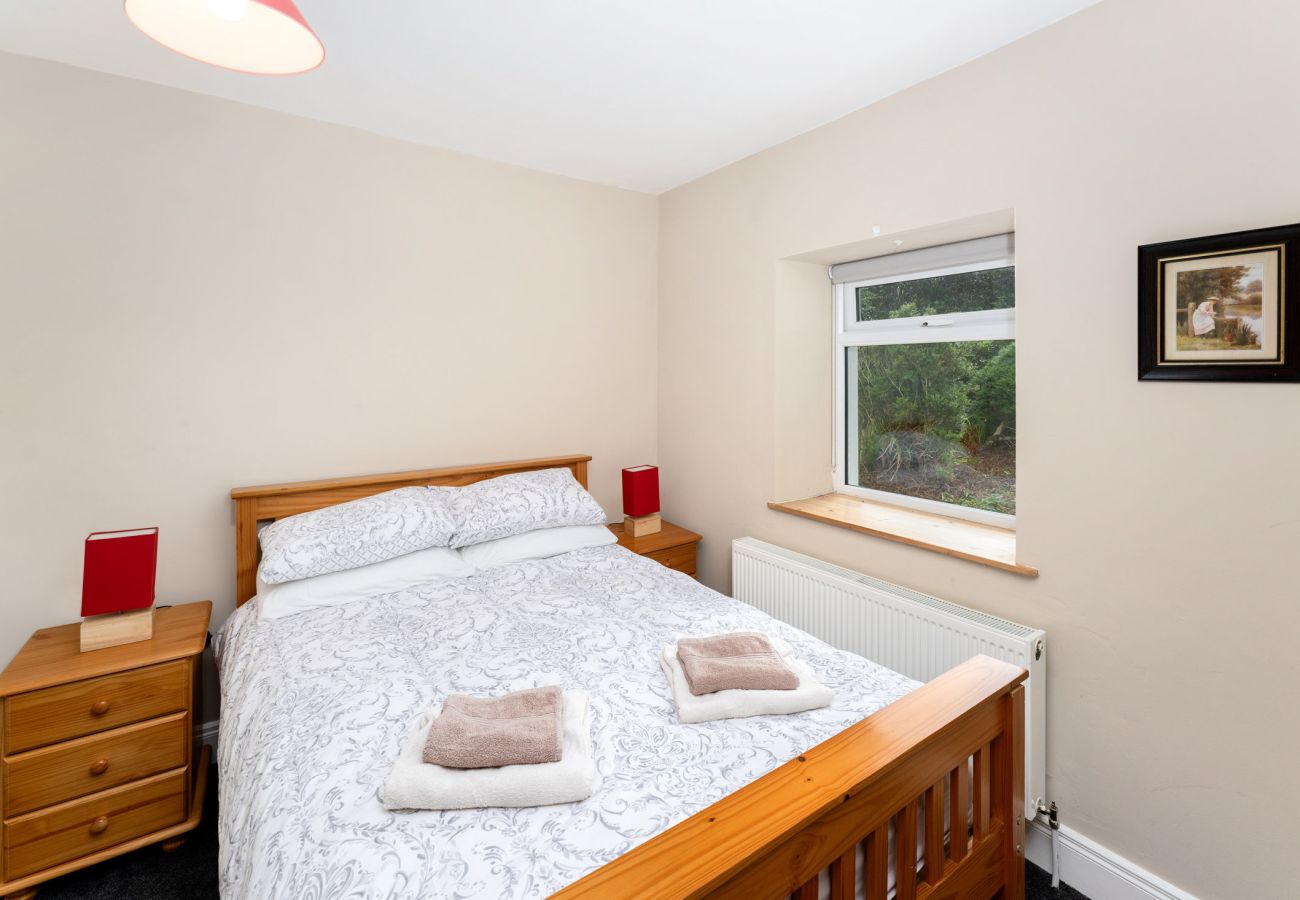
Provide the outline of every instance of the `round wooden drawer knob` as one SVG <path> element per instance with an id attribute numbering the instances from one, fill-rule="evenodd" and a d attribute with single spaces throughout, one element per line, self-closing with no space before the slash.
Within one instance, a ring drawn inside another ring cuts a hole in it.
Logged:
<path id="1" fill-rule="evenodd" d="M 108 826 L 108 816 L 100 816 L 92 822 L 89 828 L 90 833 L 96 835 L 100 834 L 106 830 Z"/>
<path id="2" fill-rule="evenodd" d="M 110 705 L 109 701 L 105 699 L 100 699 L 93 703 L 91 709 L 91 713 L 96 716 L 102 716 L 108 712 Z"/>
<path id="3" fill-rule="evenodd" d="M 109 763 L 107 759 L 99 759 L 90 766 L 90 773 L 96 776 L 101 775 L 106 772 L 109 766 Z"/>

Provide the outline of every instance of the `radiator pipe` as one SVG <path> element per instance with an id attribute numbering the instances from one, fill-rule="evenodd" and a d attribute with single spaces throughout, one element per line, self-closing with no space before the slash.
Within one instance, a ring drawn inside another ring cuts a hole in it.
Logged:
<path id="1" fill-rule="evenodd" d="M 1051 836 L 1052 860 L 1052 877 L 1051 884 L 1053 889 L 1059 889 L 1060 883 L 1060 845 L 1059 841 L 1060 831 L 1060 826 L 1057 806 L 1054 801 L 1050 803 L 1048 817 Z"/>
<path id="2" fill-rule="evenodd" d="M 1050 829 L 1051 849 L 1051 885 L 1053 889 L 1059 889 L 1060 883 L 1060 850 L 1059 835 L 1060 825 L 1057 805 L 1054 801 L 1046 806 L 1039 798 L 1032 819 L 1036 820 L 1041 817 L 1045 818 Z"/>

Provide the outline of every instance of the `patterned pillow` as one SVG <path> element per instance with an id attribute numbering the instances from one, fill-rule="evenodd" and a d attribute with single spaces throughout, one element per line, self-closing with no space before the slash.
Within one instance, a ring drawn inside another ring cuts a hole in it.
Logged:
<path id="1" fill-rule="evenodd" d="M 557 468 L 501 476 L 451 490 L 456 528 L 450 546 L 457 548 L 541 529 L 564 526 L 602 524 L 607 521 L 604 511 L 566 468 Z"/>
<path id="2" fill-rule="evenodd" d="M 448 495 L 422 487 L 406 487 L 278 520 L 261 531 L 262 558 L 258 575 L 266 584 L 275 584 L 357 568 L 436 546 L 447 546 L 454 530 L 451 505 Z"/>

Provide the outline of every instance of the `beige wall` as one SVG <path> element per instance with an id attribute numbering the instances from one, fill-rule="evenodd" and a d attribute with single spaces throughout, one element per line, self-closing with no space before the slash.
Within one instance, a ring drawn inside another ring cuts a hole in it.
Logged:
<path id="1" fill-rule="evenodd" d="M 662 196 L 660 212 L 660 456 L 667 513 L 705 534 L 702 577 L 727 590 L 730 539 L 748 534 L 1046 629 L 1050 639 L 1049 789 L 1068 825 L 1204 898 L 1278 897 L 1300 878 L 1300 859 L 1284 812 L 1300 805 L 1297 776 L 1300 598 L 1295 565 L 1300 540 L 1300 385 L 1138 383 L 1135 376 L 1135 249 L 1142 243 L 1293 222 L 1300 218 L 1293 42 L 1300 29 L 1300 5 L 1279 3 L 1110 0 L 1010 47 Z M 1031 580 L 765 510 L 765 500 L 798 478 L 776 468 L 809 457 L 807 433 L 826 434 L 830 391 L 829 320 L 824 307 L 805 313 L 821 329 L 822 376 L 812 379 L 790 362 L 791 346 L 809 339 L 792 320 L 793 274 L 778 260 L 868 238 L 876 223 L 888 234 L 1009 208 L 1017 224 L 1019 372 L 1019 517 L 1022 558 L 1043 572 Z"/>
<path id="2" fill-rule="evenodd" d="M 79 612 L 82 541 L 91 530 L 160 525 L 159 603 L 212 597 L 215 628 L 234 607 L 232 485 L 577 452 L 591 452 L 593 492 L 611 514 L 619 514 L 618 469 L 654 459 L 656 448 L 656 198 L 537 173 L 121 78 L 0 53 L 0 479 L 6 523 L 0 543 L 0 659 L 7 660 L 34 628 L 74 620 Z"/>

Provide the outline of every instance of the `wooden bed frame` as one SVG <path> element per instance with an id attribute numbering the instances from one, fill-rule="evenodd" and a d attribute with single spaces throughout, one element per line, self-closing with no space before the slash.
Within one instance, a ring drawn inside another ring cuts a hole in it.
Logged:
<path id="1" fill-rule="evenodd" d="M 817 900 L 820 873 L 828 870 L 832 900 L 887 899 L 889 871 L 895 871 L 895 900 L 1022 900 L 1024 893 L 1024 669 L 979 655 L 557 892 L 555 898 L 712 898 Z M 569 456 L 235 489 L 237 603 L 242 605 L 255 594 L 259 523 L 410 485 L 463 485 L 509 473 L 567 466 L 585 488 L 589 456 Z M 899 861 L 890 845 L 891 826 L 899 848 L 922 847 L 915 867 Z"/>

